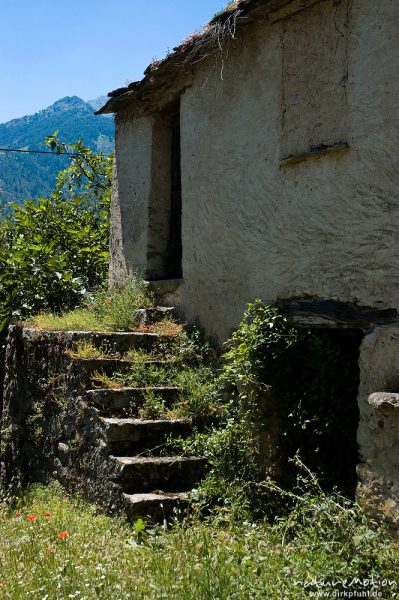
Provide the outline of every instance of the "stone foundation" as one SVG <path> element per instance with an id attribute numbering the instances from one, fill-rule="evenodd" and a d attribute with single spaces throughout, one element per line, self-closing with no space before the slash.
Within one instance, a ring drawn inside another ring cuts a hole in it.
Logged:
<path id="1" fill-rule="evenodd" d="M 52 480 L 58 480 L 68 489 L 81 492 L 111 509 L 117 508 L 120 492 L 112 482 L 113 475 L 112 466 L 107 458 L 105 433 L 96 410 L 88 405 L 85 399 L 84 388 L 85 374 L 69 357 L 65 352 L 81 334 L 36 331 L 14 326 L 9 331 L 5 354 L 4 402 L 1 427 L 0 480 L 3 490 L 12 485 L 24 485 L 34 482 L 48 483 Z"/>

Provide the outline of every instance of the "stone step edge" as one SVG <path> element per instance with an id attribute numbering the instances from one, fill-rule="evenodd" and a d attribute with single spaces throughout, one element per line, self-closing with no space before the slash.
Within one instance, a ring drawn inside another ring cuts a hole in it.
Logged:
<path id="1" fill-rule="evenodd" d="M 36 327 L 29 327 L 24 327 L 24 332 L 30 335 L 37 335 L 38 332 L 50 335 L 57 335 L 64 334 L 65 340 L 73 342 L 82 339 L 93 339 L 101 337 L 110 337 L 124 339 L 132 338 L 133 339 L 139 338 L 148 339 L 163 339 L 171 337 L 175 337 L 152 332 L 130 331 L 103 331 L 83 330 L 47 329 Z"/>
<path id="2" fill-rule="evenodd" d="M 177 464 L 181 464 L 189 462 L 205 462 L 205 458 L 196 456 L 191 456 L 189 457 L 177 455 L 175 456 L 152 457 L 130 456 L 120 456 L 110 455 L 109 458 L 119 463 L 122 468 L 125 466 L 131 465 L 156 464 L 160 465 Z"/>
<path id="3" fill-rule="evenodd" d="M 190 419 L 186 418 L 158 419 L 127 418 L 121 417 L 122 418 L 114 417 L 100 417 L 100 420 L 106 425 L 122 425 L 137 425 L 139 426 L 144 425 L 148 426 L 159 425 L 182 424 L 190 424 Z"/>
<path id="4" fill-rule="evenodd" d="M 97 357 L 95 358 L 74 358 L 71 360 L 75 363 L 83 365 L 96 364 L 108 366 L 113 364 L 123 366 L 130 366 L 138 363 L 142 364 L 141 361 L 136 360 L 113 357 Z M 162 365 L 171 364 L 176 361 L 170 360 L 165 360 L 149 359 L 142 362 L 146 365 Z"/>
<path id="5" fill-rule="evenodd" d="M 175 392 L 177 393 L 183 391 L 181 388 L 174 386 L 159 386 L 137 387 L 127 387 L 107 388 L 93 388 L 86 390 L 86 394 L 90 396 L 99 396 L 108 394 L 126 394 L 130 393 L 135 394 L 143 394 L 149 392 L 159 393 L 160 392 Z"/>
<path id="6" fill-rule="evenodd" d="M 167 523 L 172 521 L 176 518 L 181 518 L 178 513 L 185 515 L 190 503 L 190 497 L 188 492 L 171 492 L 155 491 L 157 492 L 137 493 L 130 494 L 126 493 L 122 493 L 121 499 L 128 518 L 133 523 L 139 518 L 151 521 L 149 522 Z M 181 505 L 183 511 L 179 510 Z"/>
<path id="7" fill-rule="evenodd" d="M 143 502 L 159 502 L 161 503 L 165 501 L 182 501 L 187 502 L 191 495 L 187 492 L 169 492 L 158 491 L 160 492 L 142 493 L 138 493 L 132 494 L 122 493 L 122 498 L 124 502 L 128 502 L 131 504 L 137 504 Z"/>

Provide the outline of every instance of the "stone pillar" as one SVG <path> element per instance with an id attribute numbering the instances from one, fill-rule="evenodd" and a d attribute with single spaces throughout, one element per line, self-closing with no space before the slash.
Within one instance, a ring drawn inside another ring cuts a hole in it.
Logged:
<path id="1" fill-rule="evenodd" d="M 358 434 L 360 461 L 358 472 L 357 500 L 373 515 L 379 519 L 383 518 L 396 527 L 399 528 L 399 394 L 394 392 L 399 386 L 399 325 L 376 327 L 371 334 L 365 336 L 360 349 L 360 379 L 359 398 L 360 420 Z"/>

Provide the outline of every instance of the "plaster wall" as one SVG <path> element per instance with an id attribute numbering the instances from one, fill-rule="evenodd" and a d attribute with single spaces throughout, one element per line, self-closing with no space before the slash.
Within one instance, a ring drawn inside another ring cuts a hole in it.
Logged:
<path id="1" fill-rule="evenodd" d="M 267 301 L 312 295 L 378 307 L 399 307 L 399 265 L 397 180 L 399 176 L 398 95 L 399 46 L 397 40 L 399 5 L 393 0 L 356 0 L 324 0 L 286 20 L 274 22 L 266 16 L 243 31 L 230 43 L 227 56 L 216 55 L 195 65 L 190 84 L 181 97 L 183 284 L 179 291 L 179 301 L 188 321 L 197 317 L 208 332 L 224 339 L 241 318 L 246 303 L 257 296 Z M 117 189 L 112 210 L 111 281 L 121 281 L 133 267 L 149 268 L 148 208 L 151 204 L 151 171 L 154 117 L 139 117 L 117 121 Z M 316 159 L 311 157 L 293 165 L 280 166 L 286 152 L 299 151 L 314 141 L 322 143 L 347 142 L 350 149 Z M 336 44 L 338 75 L 334 70 L 334 58 L 325 66 L 314 58 L 318 40 L 333 52 Z M 303 74 L 294 74 L 286 65 L 286 58 L 296 54 L 303 56 Z M 310 80 L 316 101 L 312 104 L 308 89 Z M 286 111 L 287 97 L 295 109 Z M 298 136 L 297 148 L 291 141 Z"/>
<path id="2" fill-rule="evenodd" d="M 149 203 L 151 184 L 151 168 L 152 138 L 153 120 L 146 118 L 136 118 L 129 121 L 116 118 L 115 148 L 115 159 L 113 177 L 113 186 L 111 202 L 110 261 L 110 283 L 112 287 L 122 284 L 129 273 L 136 269 L 143 269 L 147 261 Z"/>
<path id="3" fill-rule="evenodd" d="M 250 29 L 231 47 L 220 78 L 220 65 L 203 64 L 196 72 L 193 84 L 181 97 L 182 128 L 183 252 L 183 305 L 188 319 L 198 317 L 208 330 L 224 338 L 240 319 L 247 301 L 257 296 L 272 302 L 279 298 L 313 295 L 379 307 L 399 307 L 399 249 L 397 183 L 399 175 L 398 92 L 399 49 L 396 34 L 399 23 L 399 6 L 391 0 L 383 0 L 376 5 L 370 0 L 354 0 L 348 15 L 347 79 L 344 84 L 348 151 L 283 167 L 278 163 L 283 156 L 282 116 L 284 112 L 282 88 L 284 23 L 269 24 L 266 19 Z M 311 7 L 313 27 L 320 25 L 320 43 L 323 38 L 323 11 L 330 0 Z M 329 120 L 330 102 L 326 93 L 319 118 Z M 304 122 L 298 132 L 313 124 L 314 114 L 305 111 L 300 117 Z M 307 64 L 308 75 L 323 89 L 323 74 L 318 71 L 311 73 Z M 304 27 L 301 41 L 296 35 L 299 54 L 307 43 L 307 31 Z M 341 119 L 336 125 L 342 138 Z"/>
<path id="4" fill-rule="evenodd" d="M 399 137 L 398 133 L 399 113 L 399 45 L 396 38 L 399 27 L 399 4 L 394 0 L 322 0 L 303 11 L 277 21 L 267 16 L 251 25 L 229 44 L 228 54 L 217 54 L 195 65 L 190 84 L 181 95 L 182 211 L 183 281 L 176 300 L 188 321 L 198 319 L 208 332 L 224 340 L 241 319 L 247 301 L 260 296 L 265 302 L 311 296 L 374 307 L 399 309 Z M 360 455 L 358 496 L 399 524 L 398 496 L 399 457 L 397 449 L 399 426 L 398 408 L 383 415 L 370 395 L 398 386 L 399 328 L 379 327 L 365 337 L 361 349 L 360 421 L 358 436 Z M 150 246 L 147 233 L 150 228 L 148 206 L 156 206 L 156 197 L 150 195 L 157 155 L 152 152 L 155 117 L 138 117 L 117 123 L 117 179 L 112 211 L 111 281 L 122 281 L 129 270 L 138 266 L 148 270 Z M 311 147 L 339 143 L 349 148 L 316 158 Z M 296 164 L 281 164 L 289 154 L 307 154 Z"/>

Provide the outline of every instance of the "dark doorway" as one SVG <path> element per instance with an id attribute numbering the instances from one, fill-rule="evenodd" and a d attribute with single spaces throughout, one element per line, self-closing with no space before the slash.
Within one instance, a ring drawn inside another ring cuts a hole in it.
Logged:
<path id="1" fill-rule="evenodd" d="M 172 138 L 171 161 L 171 199 L 170 222 L 169 231 L 170 231 L 168 248 L 166 255 L 166 276 L 170 278 L 180 278 L 182 275 L 182 234 L 181 230 L 182 224 L 182 197 L 181 174 L 181 148 L 180 125 L 180 111 L 172 115 Z"/>
<path id="2" fill-rule="evenodd" d="M 282 446 L 286 468 L 282 470 L 291 478 L 296 474 L 296 470 L 287 459 L 294 457 L 297 452 L 302 461 L 311 471 L 317 475 L 322 488 L 327 492 L 336 489 L 348 498 L 354 498 L 357 480 L 356 467 L 358 460 L 357 432 L 359 420 L 359 412 L 357 400 L 359 383 L 359 349 L 363 334 L 362 330 L 348 329 L 315 329 L 303 337 L 301 343 L 286 354 L 274 375 L 273 395 L 275 406 L 285 430 Z"/>
<path id="3" fill-rule="evenodd" d="M 182 275 L 182 201 L 181 168 L 180 115 L 178 105 L 159 115 L 154 119 L 152 137 L 151 160 L 151 185 L 148 210 L 147 255 L 147 266 L 145 276 L 150 280 L 179 279 Z"/>

